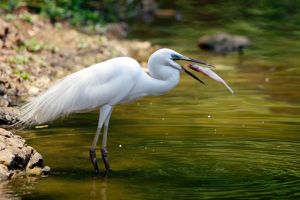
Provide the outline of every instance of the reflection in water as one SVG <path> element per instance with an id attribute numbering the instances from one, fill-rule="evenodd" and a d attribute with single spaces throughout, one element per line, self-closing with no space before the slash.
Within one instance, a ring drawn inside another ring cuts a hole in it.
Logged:
<path id="1" fill-rule="evenodd" d="M 13 189 L 8 186 L 9 181 L 4 181 L 6 182 L 0 182 L 0 199 L 3 200 L 19 200 L 22 198 L 14 192 Z"/>
<path id="2" fill-rule="evenodd" d="M 39 177 L 26 176 L 22 175 L 23 176 L 16 177 L 15 179 L 8 181 L 0 182 L 0 200 L 16 200 L 23 199 L 23 197 L 31 193 L 33 188 L 35 188 L 35 185 L 42 179 Z M 22 188 L 26 189 L 26 192 L 21 192 L 17 189 Z"/>
<path id="3" fill-rule="evenodd" d="M 91 194 L 89 199 L 93 200 L 97 200 L 99 199 L 103 200 L 107 200 L 107 178 L 102 179 L 104 180 L 99 181 L 99 179 L 94 178 L 92 181 L 92 189 L 90 193 Z"/>

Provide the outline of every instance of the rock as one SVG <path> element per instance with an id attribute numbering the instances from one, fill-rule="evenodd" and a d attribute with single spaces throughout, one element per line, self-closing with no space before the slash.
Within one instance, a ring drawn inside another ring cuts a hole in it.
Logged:
<path id="1" fill-rule="evenodd" d="M 250 41 L 247 37 L 231 35 L 227 33 L 217 33 L 219 34 L 204 36 L 199 38 L 198 41 L 198 45 L 200 49 L 211 51 L 218 53 L 227 53 L 231 52 L 238 51 L 241 53 L 244 51 L 242 50 L 246 48 L 250 45 Z"/>
<path id="2" fill-rule="evenodd" d="M 106 34 L 108 38 L 113 39 L 124 39 L 128 37 L 129 28 L 127 23 L 123 22 L 119 22 L 121 23 L 112 23 L 107 25 L 106 30 Z"/>
<path id="3" fill-rule="evenodd" d="M 6 147 L 5 143 L 4 142 L 0 142 L 0 151 L 5 149 Z"/>
<path id="4" fill-rule="evenodd" d="M 11 121 L 11 119 L 12 119 L 10 115 L 6 114 L 8 115 L 5 115 L 5 117 L 7 121 Z"/>
<path id="5" fill-rule="evenodd" d="M 0 96 L 0 107 L 7 107 L 9 105 L 9 101 L 6 99 Z"/>
<path id="6" fill-rule="evenodd" d="M 38 167 L 33 167 L 35 168 L 30 169 L 32 168 L 28 168 L 27 167 L 26 172 L 28 175 L 32 175 L 37 176 L 42 175 L 42 168 Z"/>
<path id="7" fill-rule="evenodd" d="M 39 93 L 39 89 L 37 87 L 31 86 L 28 91 L 29 94 L 32 95 L 37 95 Z"/>
<path id="8" fill-rule="evenodd" d="M 35 150 L 36 149 L 33 149 L 30 145 L 29 147 L 26 143 L 25 146 L 26 144 L 26 150 L 25 148 L 26 154 L 26 155 L 30 155 L 34 154 Z"/>
<path id="9" fill-rule="evenodd" d="M 9 173 L 9 171 L 7 167 L 5 165 L 1 164 L 0 165 L 0 181 L 4 181 L 8 179 L 11 175 L 11 173 Z"/>
<path id="10" fill-rule="evenodd" d="M 51 168 L 49 166 L 45 166 L 42 170 L 42 174 L 45 175 L 49 175 L 50 174 Z"/>
<path id="11" fill-rule="evenodd" d="M 5 129 L 0 129 L 0 136 L 2 136 L 8 138 L 12 137 L 13 136 L 12 132 L 4 130 Z"/>
<path id="12" fill-rule="evenodd" d="M 26 174 L 32 176 L 48 175 L 50 174 L 51 168 L 48 166 L 43 167 L 45 168 L 37 167 L 38 166 L 31 168 L 26 168 Z"/>
<path id="13" fill-rule="evenodd" d="M 156 14 L 157 14 L 158 6 L 157 2 L 154 0 L 142 0 L 140 3 L 140 5 L 138 11 L 139 14 L 138 15 L 144 22 L 148 23 L 152 22 L 155 18 Z"/>
<path id="14" fill-rule="evenodd" d="M 26 167 L 31 169 L 37 166 L 40 167 L 42 167 L 44 163 L 43 164 L 43 159 L 42 155 L 35 151 L 35 152 L 31 158 L 30 159 L 27 165 L 28 166 Z"/>
<path id="15" fill-rule="evenodd" d="M 3 84 L 0 84 L 0 96 L 4 96 L 6 93 L 6 89 Z M 1 103 L 0 105 L 1 107 Z M 1 44 L 0 43 L 0 45 L 1 45 Z"/>
<path id="16" fill-rule="evenodd" d="M 34 149 L 26 144 L 24 139 L 17 135 L 15 135 L 11 132 L 0 128 L 0 181 L 3 180 L 12 179 L 16 177 L 24 175 L 25 173 L 29 175 L 36 175 L 49 174 L 50 170 L 48 166 L 43 168 L 44 163 L 42 155 Z"/>
<path id="17" fill-rule="evenodd" d="M 9 138 L 4 139 L 4 142 L 7 144 L 5 145 L 9 145 L 11 148 L 13 150 L 24 147 L 25 141 L 25 140 L 20 137 L 14 135 L 11 137 L 7 137 Z"/>
<path id="18" fill-rule="evenodd" d="M 0 126 L 11 125 L 17 122 L 18 120 L 19 111 L 16 108 L 12 107 L 0 107 Z"/>
<path id="19" fill-rule="evenodd" d="M 1 150 L 0 153 L 0 164 L 2 164 L 8 167 L 11 167 L 14 161 L 14 159 L 15 155 L 13 153 L 11 149 L 3 149 L 5 150 Z"/>
<path id="20" fill-rule="evenodd" d="M 9 26 L 11 25 L 0 18 L 0 49 L 3 48 L 9 48 L 16 44 L 20 41 L 20 36 L 17 29 L 13 26 Z"/>

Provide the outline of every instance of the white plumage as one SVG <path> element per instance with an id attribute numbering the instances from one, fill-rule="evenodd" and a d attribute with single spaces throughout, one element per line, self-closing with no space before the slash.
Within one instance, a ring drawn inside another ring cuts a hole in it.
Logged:
<path id="1" fill-rule="evenodd" d="M 128 57 L 121 57 L 112 59 L 83 69 L 66 77 L 48 90 L 21 107 L 20 121 L 25 124 L 31 125 L 44 123 L 55 119 L 61 116 L 65 116 L 71 113 L 88 111 L 99 107 L 105 104 L 113 105 L 124 99 L 130 90 L 131 90 L 139 76 L 139 74 L 143 73 L 141 68 L 137 62 L 133 59 Z M 125 62 L 127 65 L 124 67 Z"/>

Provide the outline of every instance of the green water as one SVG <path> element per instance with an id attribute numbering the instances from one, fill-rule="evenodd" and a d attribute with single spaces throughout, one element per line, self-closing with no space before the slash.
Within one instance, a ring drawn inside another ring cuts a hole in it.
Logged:
<path id="1" fill-rule="evenodd" d="M 209 199 L 215 198 L 224 199 L 300 199 L 300 92 L 300 71 L 298 57 L 299 42 L 296 34 L 290 36 L 283 30 L 276 35 L 267 30 L 260 29 L 259 35 L 254 31 L 249 34 L 253 42 L 252 47 L 241 56 L 234 54 L 223 56 L 205 53 L 198 50 L 195 42 L 198 36 L 204 33 L 206 28 L 209 32 L 229 29 L 233 32 L 241 33 L 233 27 L 241 27 L 233 24 L 222 27 L 218 24 L 211 25 L 205 24 L 197 29 L 199 22 L 171 24 L 166 28 L 167 20 L 149 27 L 141 27 L 135 30 L 133 37 L 146 38 L 156 43 L 173 48 L 190 56 L 204 60 L 216 65 L 218 74 L 222 76 L 236 93 L 232 95 L 222 86 L 202 76 L 207 85 L 202 85 L 183 74 L 179 86 L 162 97 L 148 97 L 132 103 L 115 107 L 110 124 L 108 147 L 110 163 L 113 171 L 109 177 L 96 176 L 89 160 L 88 151 L 96 129 L 98 113 L 76 114 L 62 121 L 58 120 L 47 128 L 25 130 L 21 135 L 27 138 L 27 143 L 43 154 L 46 164 L 52 167 L 52 176 L 18 180 L 2 185 L 2 198 L 43 199 Z M 98 160 L 103 172 L 101 159 Z M 250 30 L 249 24 L 245 27 Z"/>

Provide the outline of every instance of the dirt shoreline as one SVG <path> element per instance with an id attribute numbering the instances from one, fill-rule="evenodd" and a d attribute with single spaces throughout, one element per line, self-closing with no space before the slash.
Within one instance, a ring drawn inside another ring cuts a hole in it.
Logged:
<path id="1" fill-rule="evenodd" d="M 18 110 L 16 108 L 20 103 L 39 94 L 50 86 L 56 81 L 69 74 L 90 65 L 118 56 L 130 56 L 135 58 L 145 66 L 148 58 L 148 57 L 156 48 L 149 42 L 145 41 L 123 40 L 113 40 L 108 38 L 105 34 L 101 35 L 90 35 L 79 31 L 73 28 L 66 23 L 61 23 L 51 24 L 49 20 L 38 15 L 30 13 L 26 11 L 13 14 L 0 14 L 0 127 L 6 128 L 17 121 Z M 0 145 L 4 146 L 0 150 L 0 181 L 8 179 L 23 170 L 28 171 L 31 159 L 37 151 L 30 146 L 31 150 L 18 151 L 18 149 L 27 148 L 25 140 L 4 129 L 0 129 Z M 43 164 L 35 166 L 39 168 L 35 174 L 43 174 Z M 17 140 L 8 144 L 8 136 Z M 9 145 L 13 150 L 6 150 Z M 6 161 L 8 157 L 11 158 L 10 162 Z M 19 165 L 10 163 L 20 162 Z M 21 142 L 23 146 L 17 146 Z M 25 155 L 26 151 L 31 153 Z M 10 154 L 3 152 L 9 151 Z M 25 159 L 19 159 L 20 156 Z M 16 158 L 15 162 L 12 158 Z M 16 168 L 12 166 L 20 166 Z"/>

